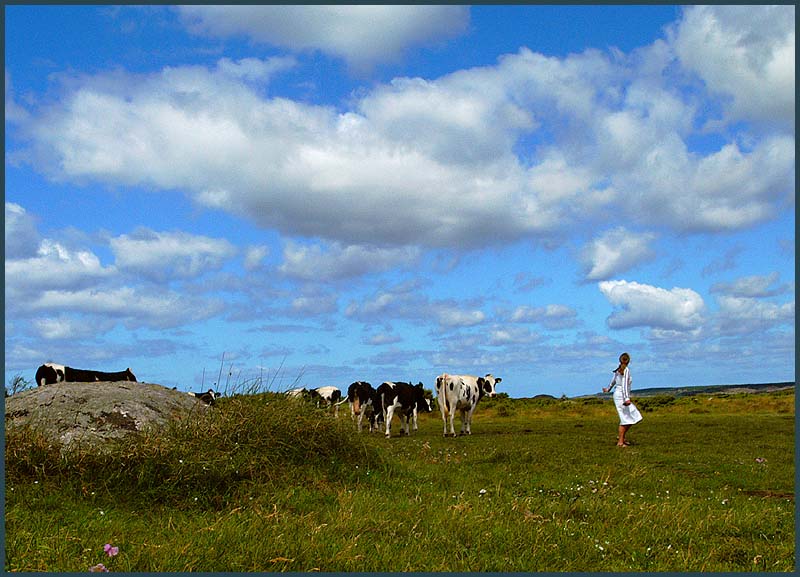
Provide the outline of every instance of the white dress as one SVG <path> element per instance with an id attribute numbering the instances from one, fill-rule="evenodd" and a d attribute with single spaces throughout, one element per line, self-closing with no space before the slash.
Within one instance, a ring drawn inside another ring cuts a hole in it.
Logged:
<path id="1" fill-rule="evenodd" d="M 641 421 L 643 417 L 639 411 L 632 402 L 627 406 L 622 403 L 630 400 L 630 388 L 631 380 L 629 368 L 626 367 L 623 376 L 616 372 L 611 384 L 613 390 L 613 397 L 620 419 L 620 425 L 632 425 Z"/>

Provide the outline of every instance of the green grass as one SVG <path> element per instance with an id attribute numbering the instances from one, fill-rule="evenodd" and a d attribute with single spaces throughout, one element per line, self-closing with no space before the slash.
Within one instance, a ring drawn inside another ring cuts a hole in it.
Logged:
<path id="1" fill-rule="evenodd" d="M 338 421 L 274 395 L 255 395 L 222 400 L 208 419 L 123 444 L 109 457 L 82 454 L 63 457 L 30 432 L 6 438 L 6 571 L 84 571 L 101 561 L 112 571 L 723 571 L 793 571 L 795 566 L 794 443 L 794 393 L 786 393 L 662 399 L 643 409 L 645 420 L 631 430 L 632 447 L 616 448 L 616 414 L 611 402 L 496 399 L 482 404 L 475 415 L 472 437 L 444 438 L 439 414 L 422 415 L 419 431 L 408 437 L 357 434 L 345 410 Z M 119 556 L 108 558 L 103 552 L 105 542 L 121 547 Z"/>

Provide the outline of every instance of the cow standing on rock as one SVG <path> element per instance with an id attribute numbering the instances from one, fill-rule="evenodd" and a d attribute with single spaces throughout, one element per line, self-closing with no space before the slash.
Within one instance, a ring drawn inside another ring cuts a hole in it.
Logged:
<path id="1" fill-rule="evenodd" d="M 484 377 L 477 377 L 469 375 L 449 375 L 445 373 L 437 377 L 436 384 L 437 396 L 444 424 L 444 436 L 448 437 L 448 413 L 450 434 L 455 437 L 454 424 L 455 411 L 460 411 L 462 425 L 460 434 L 471 435 L 471 427 L 472 417 L 479 401 L 485 396 L 492 397 L 496 396 L 495 386 L 503 379 L 488 374 Z"/>
<path id="2" fill-rule="evenodd" d="M 63 365 L 52 363 L 45 363 L 38 368 L 35 377 L 37 386 L 42 386 L 46 384 L 52 384 L 60 382 L 107 382 L 128 381 L 137 382 L 136 378 L 129 367 L 125 371 L 113 372 L 105 372 L 89 370 L 76 369 Z"/>

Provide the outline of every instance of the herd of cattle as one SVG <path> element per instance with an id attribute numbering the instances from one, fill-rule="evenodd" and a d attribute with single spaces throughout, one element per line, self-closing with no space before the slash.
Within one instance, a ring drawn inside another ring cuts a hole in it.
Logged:
<path id="1" fill-rule="evenodd" d="M 286 395 L 295 398 L 310 398 L 316 400 L 317 406 L 326 405 L 334 408 L 334 415 L 338 417 L 338 406 L 345 402 L 349 403 L 352 418 L 361 432 L 364 416 L 368 419 L 370 432 L 385 428 L 385 437 L 390 438 L 393 415 L 398 414 L 402 434 L 410 435 L 411 428 L 416 431 L 418 412 L 432 412 L 430 400 L 425 396 L 422 382 L 415 385 L 404 382 L 384 382 L 376 389 L 369 382 L 358 381 L 351 384 L 345 398 L 337 387 L 329 386 L 312 389 L 299 388 L 286 391 Z M 444 425 L 443 436 L 450 435 L 455 436 L 454 417 L 459 412 L 462 424 L 460 434 L 470 435 L 473 414 L 480 400 L 485 396 L 496 397 L 496 385 L 503 379 L 489 374 L 484 377 L 468 375 L 450 375 L 445 373 L 436 378 L 436 394 Z"/>
<path id="2" fill-rule="evenodd" d="M 418 412 L 432 412 L 430 400 L 425 397 L 423 383 L 415 385 L 404 382 L 384 382 L 376 388 L 366 381 L 356 381 L 349 386 L 346 398 L 336 386 L 325 386 L 313 389 L 297 388 L 284 392 L 290 398 L 315 400 L 318 406 L 331 407 L 338 418 L 338 407 L 346 401 L 350 406 L 351 417 L 357 424 L 358 432 L 362 430 L 363 418 L 367 417 L 370 432 L 385 427 L 385 437 L 391 437 L 391 424 L 395 413 L 399 418 L 402 432 L 410 436 L 410 429 L 418 430 L 417 420 Z M 452 375 L 444 373 L 436 378 L 436 394 L 444 425 L 443 436 L 451 435 L 455 437 L 454 420 L 456 412 L 461 413 L 461 434 L 470 435 L 473 414 L 480 400 L 485 396 L 496 397 L 496 386 L 502 379 L 491 374 L 480 377 L 469 375 Z M 119 372 L 106 372 L 77 369 L 52 363 L 46 363 L 38 368 L 35 377 L 37 386 L 62 382 L 95 382 L 138 381 L 129 368 Z M 219 395 L 212 389 L 202 393 L 188 393 L 208 404 L 213 404 Z"/>

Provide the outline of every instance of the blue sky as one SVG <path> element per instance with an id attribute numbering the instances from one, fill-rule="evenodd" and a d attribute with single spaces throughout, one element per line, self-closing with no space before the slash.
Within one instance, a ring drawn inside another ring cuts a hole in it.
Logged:
<path id="1" fill-rule="evenodd" d="M 631 353 L 635 388 L 794 380 L 795 7 L 791 6 L 483 6 L 148 6 L 5 6 L 5 280 L 6 382 L 17 373 L 30 379 L 43 361 L 108 371 L 131 367 L 139 379 L 189 391 L 215 383 L 224 356 L 223 386 L 260 377 L 274 389 L 396 380 L 432 383 L 441 372 L 497 375 L 510 396 L 592 394 L 608 383 L 620 352 Z"/>

